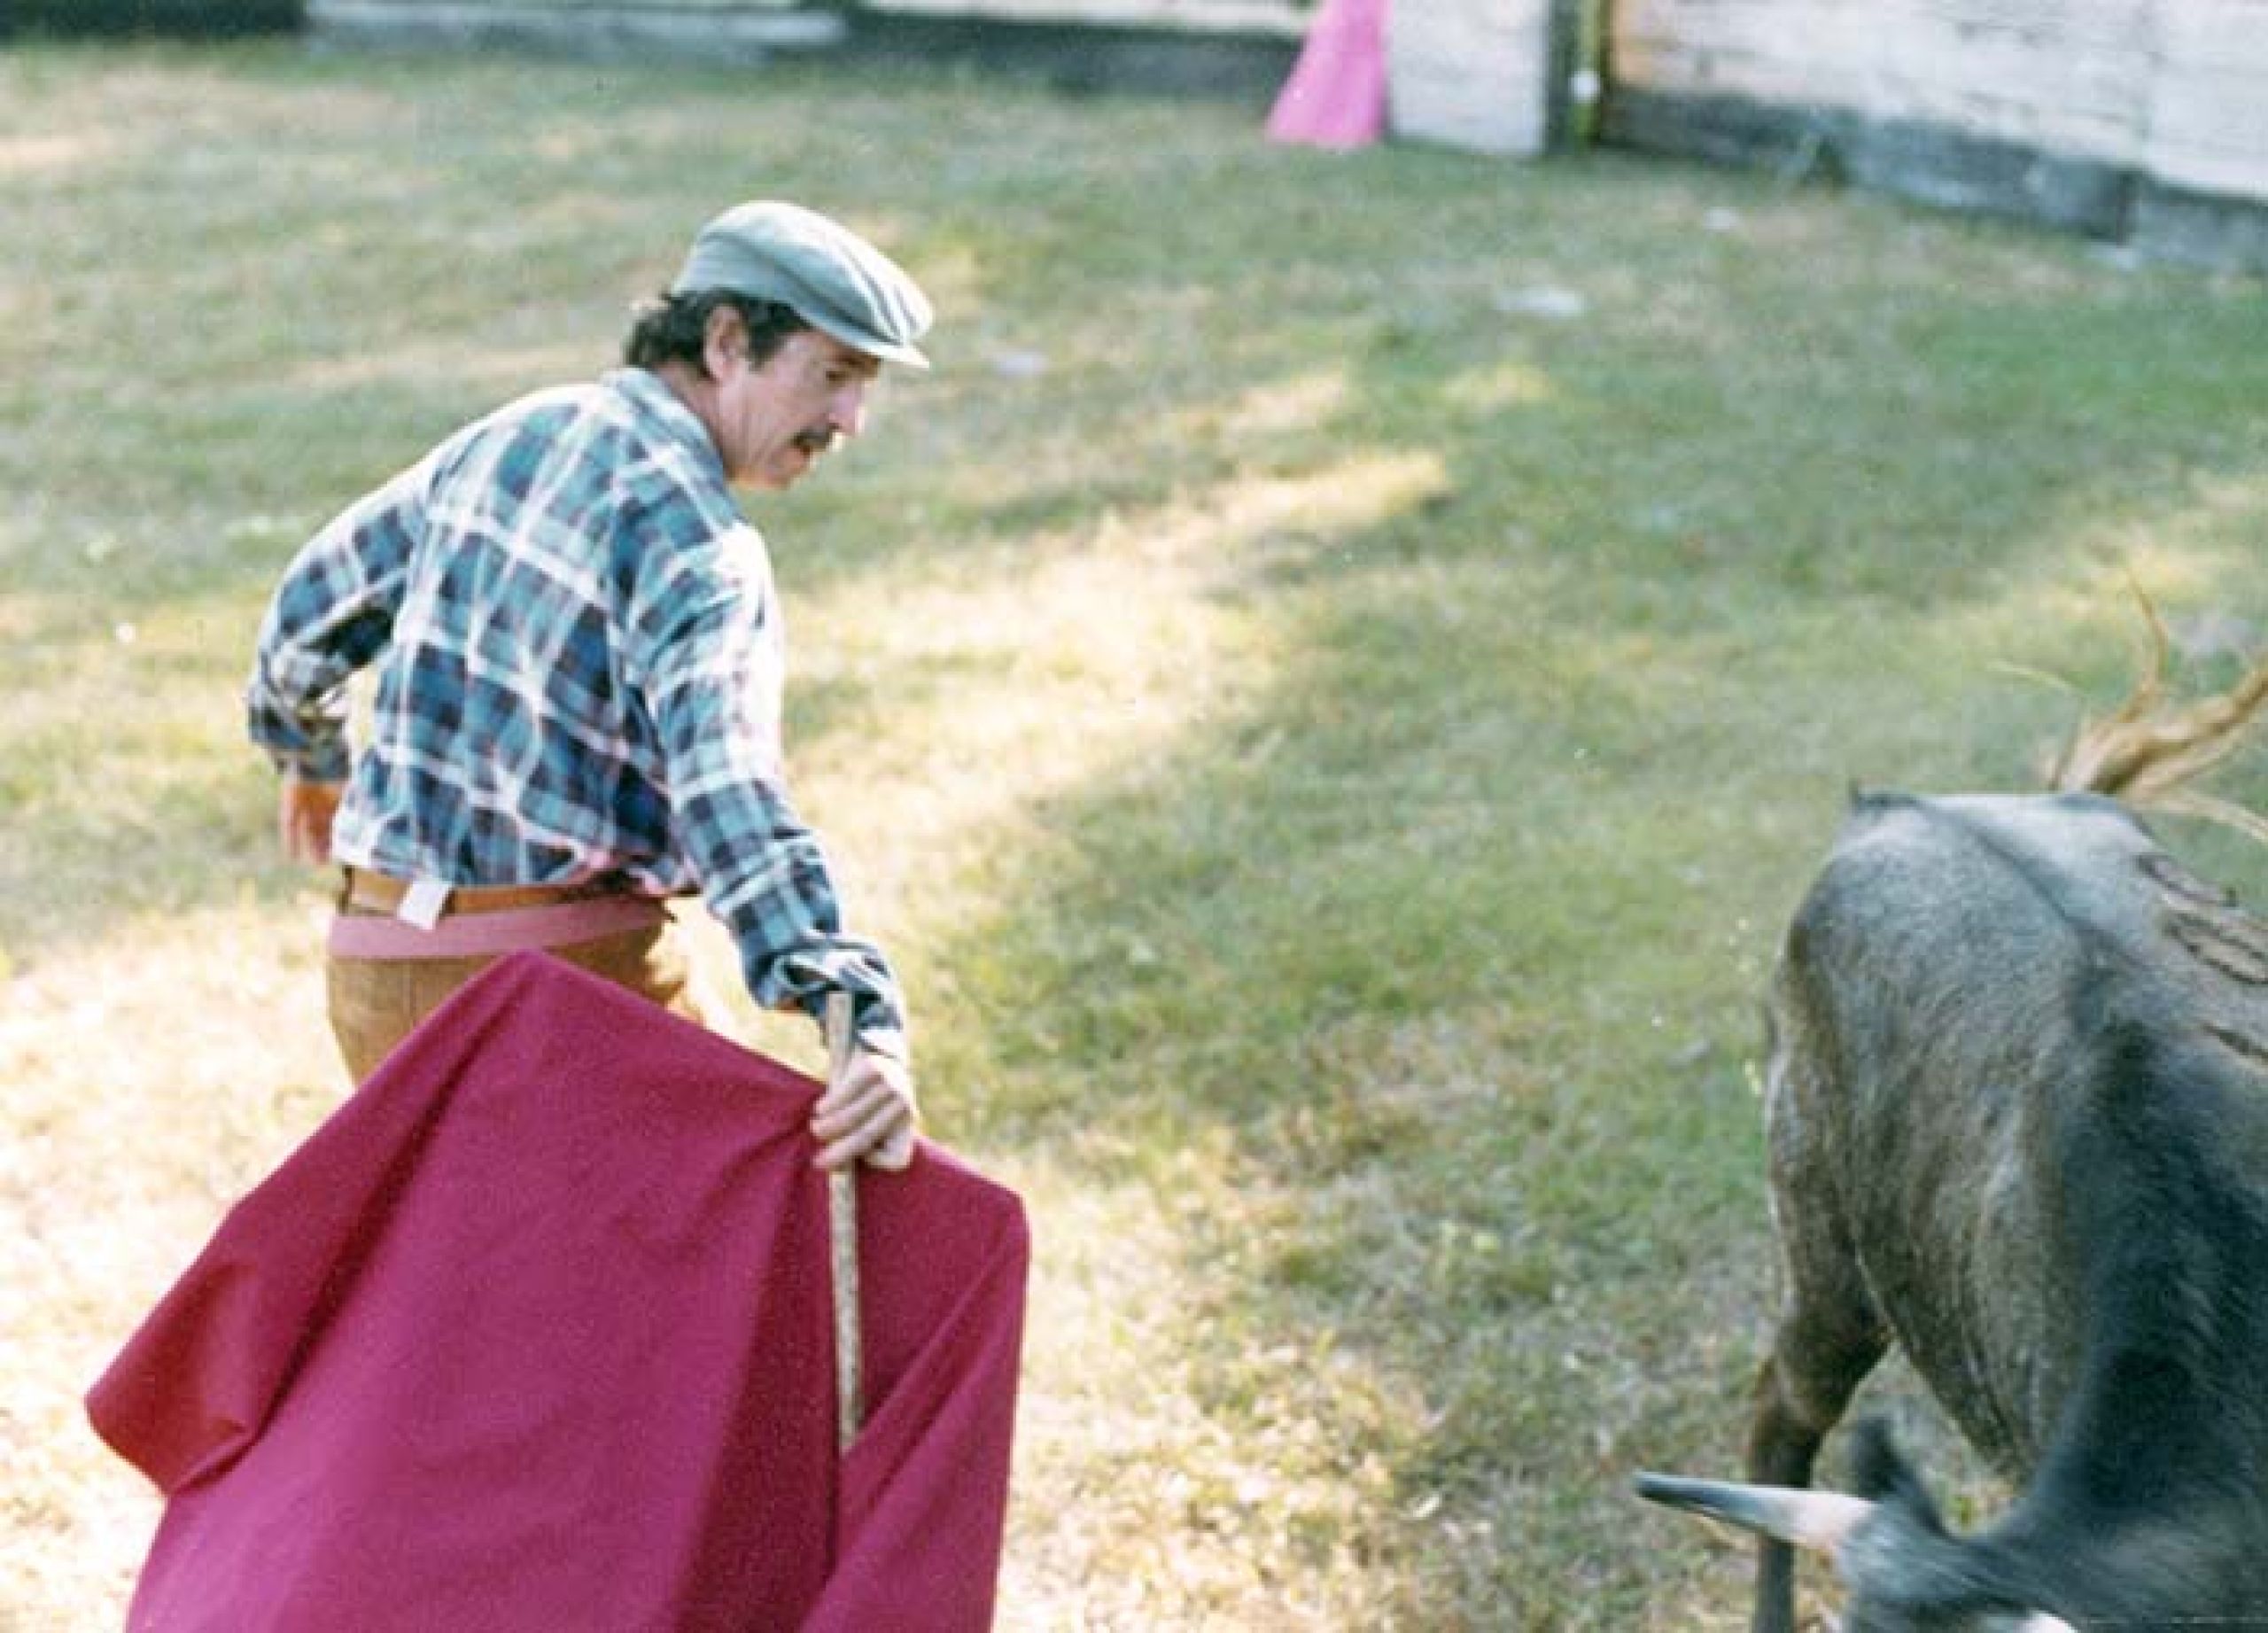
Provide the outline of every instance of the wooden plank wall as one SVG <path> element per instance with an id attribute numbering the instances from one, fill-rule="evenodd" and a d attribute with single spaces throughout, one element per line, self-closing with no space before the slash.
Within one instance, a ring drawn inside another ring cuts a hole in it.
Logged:
<path id="1" fill-rule="evenodd" d="M 961 64 L 1047 80 L 1076 93 L 1122 89 L 1244 100 L 1264 110 L 1290 70 L 1308 26 L 1310 0 L 303 0 L 317 41 L 351 47 L 455 50 L 493 47 L 602 58 L 631 56 L 758 66 L 783 53 L 823 51 L 861 60 L 936 66 Z"/>
<path id="2" fill-rule="evenodd" d="M 1855 179 L 1940 201 L 2025 213 L 2110 237 L 2135 236 L 2170 207 L 2194 219 L 2199 205 L 2215 201 L 2241 212 L 2268 206 L 2268 0 L 1607 0 L 1607 140 L 1769 162 L 1809 162 L 1822 152 Z"/>
<path id="3" fill-rule="evenodd" d="M 845 35 L 842 17 L 833 11 L 796 9 L 791 0 L 673 0 L 664 6 L 608 0 L 307 0 L 307 23 L 319 41 L 353 47 L 478 48 L 502 47 L 594 56 L 656 54 L 735 65 L 758 65 L 782 51 L 806 51 L 836 46 Z"/>
<path id="4" fill-rule="evenodd" d="M 2192 191 L 2268 198 L 2268 0 L 2157 0 L 2156 65 L 2141 161 L 2150 175 L 2167 184 Z"/>
<path id="5" fill-rule="evenodd" d="M 2095 159 L 2129 154 L 2142 129 L 2148 97 L 2148 25 L 2158 0 L 1621 0 L 1610 10 L 1609 44 L 1613 83 L 1658 92 L 1689 92 L 1830 108 L 1874 118 L 1951 124 L 1982 138 L 2030 143 Z"/>
<path id="6" fill-rule="evenodd" d="M 469 24 L 485 18 L 540 16 L 565 29 L 628 18 L 689 29 L 728 28 L 737 20 L 791 12 L 873 11 L 1013 21 L 1082 24 L 1100 27 L 1142 27 L 1204 35 L 1241 33 L 1297 38 L 1303 35 L 1309 14 L 1305 0 L 844 0 L 840 4 L 811 4 L 811 0 L 306 0 L 313 22 L 340 15 Z"/>

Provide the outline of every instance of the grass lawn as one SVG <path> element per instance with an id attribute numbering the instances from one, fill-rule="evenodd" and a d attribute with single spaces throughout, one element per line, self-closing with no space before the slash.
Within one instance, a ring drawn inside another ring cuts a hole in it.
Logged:
<path id="1" fill-rule="evenodd" d="M 1337 156 L 1270 147 L 1247 110 L 1054 95 L 976 78 L 322 58 L 289 48 L 90 51 L 0 50 L 0 1630 L 114 1629 L 156 1506 L 84 1429 L 76 1398 L 234 1198 L 314 1127 L 344 1091 L 320 1014 L 325 884 L 276 853 L 268 773 L 241 740 L 237 692 L 263 598 L 287 554 L 334 509 L 505 396 L 608 366 L 633 299 L 660 286 L 706 214 L 756 193 L 833 208 L 889 246 L 938 299 L 933 376 L 889 381 L 865 439 L 798 493 L 755 503 L 790 603 L 792 775 L 847 879 L 855 919 L 893 947 L 911 987 L 931 1131 L 1024 1193 L 1037 1244 L 1001 1626 L 1013 1629 L 1730 1629 L 1745 1618 L 1745 1551 L 1627 1495 L 1638 1466 L 1731 1472 L 1774 1290 L 1760 1174 L 1756 1007 L 1778 931 L 1855 782 L 1930 790 L 2023 786 L 2080 712 L 2117 700 L 2135 657 L 2130 575 L 2188 641 L 2185 682 L 2219 682 L 2268 625 L 2268 318 L 2258 283 L 2121 263 L 2084 244 L 1747 175 L 1602 155 L 1522 167 L 1412 145 Z M 1968 1522 L 1998 1502 L 1892 1373 L 1876 1393 L 1910 1414 Z M 2168 825 L 2178 849 L 2257 898 L 2268 860 L 2215 834 Z M 809 1063 L 804 1031 L 743 1014 L 752 1040 Z"/>

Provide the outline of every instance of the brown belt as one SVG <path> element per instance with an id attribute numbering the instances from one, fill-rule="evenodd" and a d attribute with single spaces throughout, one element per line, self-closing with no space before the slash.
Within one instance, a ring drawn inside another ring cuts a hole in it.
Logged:
<path id="1" fill-rule="evenodd" d="M 608 886 L 586 883 L 562 886 L 456 887 L 452 889 L 444 911 L 446 915 L 470 914 L 550 906 L 620 892 Z M 392 914 L 398 911 L 410 887 L 404 882 L 364 869 L 347 867 L 341 905 L 344 910 Z"/>

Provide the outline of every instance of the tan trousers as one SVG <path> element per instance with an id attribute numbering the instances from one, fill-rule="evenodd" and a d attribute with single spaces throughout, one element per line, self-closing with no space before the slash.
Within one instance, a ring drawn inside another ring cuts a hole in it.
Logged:
<path id="1" fill-rule="evenodd" d="M 353 1081 L 360 1085 L 399 1043 L 451 994 L 495 960 L 495 956 L 424 959 L 347 959 L 332 955 L 326 960 L 330 1023 Z M 664 922 L 592 940 L 545 949 L 552 954 L 616 983 L 698 1024 L 705 1019 L 693 992 L 689 962 L 672 922 Z"/>

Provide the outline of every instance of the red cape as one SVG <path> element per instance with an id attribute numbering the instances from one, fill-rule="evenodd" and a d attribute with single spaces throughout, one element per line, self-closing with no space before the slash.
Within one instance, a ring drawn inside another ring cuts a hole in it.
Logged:
<path id="1" fill-rule="evenodd" d="M 240 1201 L 89 1395 L 97 1432 L 166 1492 L 167 1505 L 134 1596 L 129 1627 L 173 1633 L 544 1633 L 788 1629 L 810 1633 L 946 1633 L 990 1625 L 1006 1508 L 1029 1240 L 1018 1198 L 927 1144 L 905 1173 L 860 1172 L 860 1272 L 868 1421 L 844 1458 L 835 1451 L 826 1188 L 805 1122 L 819 1085 L 541 953 L 521 953 L 495 965 L 438 1012 L 274 1174 Z"/>

